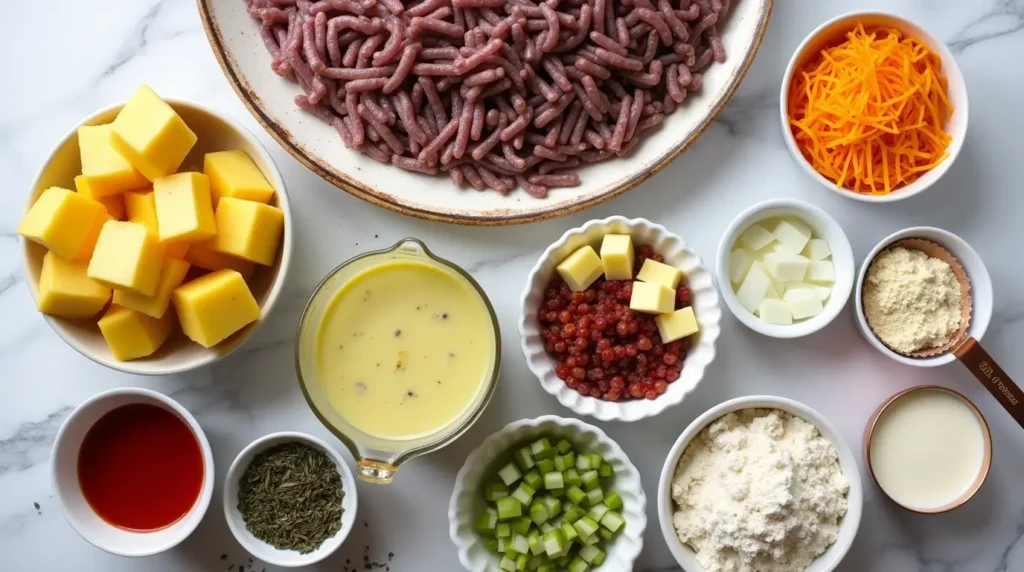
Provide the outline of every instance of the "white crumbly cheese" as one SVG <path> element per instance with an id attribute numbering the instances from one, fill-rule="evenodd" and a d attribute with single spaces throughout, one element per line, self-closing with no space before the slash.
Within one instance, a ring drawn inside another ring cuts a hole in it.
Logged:
<path id="1" fill-rule="evenodd" d="M 697 559 L 707 572 L 802 572 L 836 540 L 840 519 L 846 514 L 849 485 L 841 470 L 835 448 L 820 434 L 815 426 L 786 412 L 770 409 L 748 409 L 726 415 L 710 424 L 690 443 L 679 462 L 672 483 L 672 497 L 676 506 L 673 520 L 679 539 L 697 551 Z"/>

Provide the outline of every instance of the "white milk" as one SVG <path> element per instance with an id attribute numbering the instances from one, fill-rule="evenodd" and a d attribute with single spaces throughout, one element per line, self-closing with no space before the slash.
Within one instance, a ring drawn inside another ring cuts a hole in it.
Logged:
<path id="1" fill-rule="evenodd" d="M 900 397 L 888 406 L 877 420 L 869 446 L 872 468 L 877 481 L 886 494 L 904 507 L 925 511 L 937 509 L 955 501 L 970 489 L 982 469 L 985 453 L 985 440 L 980 420 L 969 405 L 955 395 L 941 390 L 930 389 L 913 391 Z"/>

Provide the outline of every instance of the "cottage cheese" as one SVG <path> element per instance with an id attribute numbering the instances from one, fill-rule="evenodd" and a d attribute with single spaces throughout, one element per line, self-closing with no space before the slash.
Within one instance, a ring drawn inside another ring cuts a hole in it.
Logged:
<path id="1" fill-rule="evenodd" d="M 672 497 L 676 505 L 673 521 L 680 541 L 689 545 L 697 552 L 697 559 L 707 572 L 799 572 L 804 570 L 836 540 L 840 520 L 846 512 L 849 483 L 841 471 L 836 450 L 813 425 L 784 411 L 767 409 L 747 409 L 725 415 L 701 431 L 684 452 L 677 467 L 672 484 Z"/>

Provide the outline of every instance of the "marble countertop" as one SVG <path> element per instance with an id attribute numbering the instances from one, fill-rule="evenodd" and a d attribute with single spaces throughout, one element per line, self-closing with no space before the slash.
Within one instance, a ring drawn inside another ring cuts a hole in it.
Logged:
<path id="1" fill-rule="evenodd" d="M 740 210 L 764 198 L 791 197 L 809 200 L 830 212 L 846 229 L 858 261 L 883 237 L 906 226 L 931 225 L 954 231 L 973 245 L 988 263 L 995 287 L 995 314 L 984 345 L 1009 373 L 1024 374 L 1024 268 L 1021 263 L 1024 162 L 1020 157 L 1024 115 L 1018 112 L 1024 87 L 1024 0 L 778 0 L 768 33 L 749 76 L 722 116 L 693 147 L 660 174 L 624 196 L 575 216 L 523 227 L 465 228 L 421 221 L 378 209 L 328 185 L 287 155 L 251 118 L 226 82 L 208 46 L 193 3 L 185 0 L 54 0 L 44 12 L 33 2 L 10 2 L 3 7 L 8 30 L 1 36 L 0 102 L 0 362 L 0 568 L 15 572 L 66 570 L 117 572 L 146 569 L 152 572 L 250 570 L 248 556 L 229 534 L 220 506 L 218 485 L 211 509 L 195 534 L 173 551 L 139 561 L 111 556 L 87 544 L 64 522 L 49 480 L 49 451 L 58 426 L 73 407 L 96 392 L 129 384 L 164 391 L 190 409 L 203 425 L 212 444 L 219 479 L 235 455 L 255 437 L 277 430 L 303 430 L 334 440 L 305 406 L 292 367 L 293 337 L 299 313 L 314 285 L 336 264 L 363 250 L 387 246 L 408 235 L 422 238 L 433 250 L 470 270 L 491 296 L 505 340 L 502 381 L 484 417 L 452 446 L 404 466 L 393 487 L 359 484 L 360 511 L 357 528 L 337 554 L 312 570 L 339 572 L 370 561 L 388 562 L 393 572 L 453 572 L 461 568 L 448 538 L 446 509 L 454 478 L 467 454 L 488 435 L 512 420 L 544 414 L 570 415 L 528 373 L 516 339 L 516 324 L 524 278 L 540 252 L 568 228 L 611 214 L 650 217 L 680 234 L 710 261 L 722 231 Z M 147 378 L 118 373 L 94 364 L 63 343 L 35 310 L 24 282 L 15 231 L 32 178 L 54 142 L 91 111 L 126 97 L 142 81 L 164 95 L 196 100 L 235 116 L 260 135 L 287 179 L 297 221 L 295 259 L 282 301 L 267 323 L 241 351 L 207 369 L 182 376 Z M 956 388 L 976 401 L 992 425 L 994 469 L 976 498 L 959 510 L 943 516 L 914 516 L 886 502 L 868 478 L 864 517 L 858 538 L 839 571 L 1007 571 L 1024 569 L 1024 491 L 1024 439 L 1018 426 L 959 364 L 931 370 L 903 366 L 875 352 L 857 333 L 851 306 L 819 334 L 797 341 L 764 339 L 725 313 L 718 358 L 694 395 L 658 417 L 632 424 L 597 423 L 622 445 L 641 472 L 649 498 L 657 492 L 657 478 L 668 449 L 685 426 L 706 409 L 726 399 L 752 393 L 776 394 L 801 400 L 825 414 L 857 450 L 869 415 L 884 398 L 904 387 L 930 382 Z M 943 180 L 923 196 L 888 206 L 863 205 L 825 192 L 794 165 L 780 138 L 777 109 L 778 84 L 786 62 L 801 39 L 822 21 L 851 9 L 886 8 L 914 18 L 950 44 L 963 70 L 971 96 L 971 125 L 963 152 Z M 677 570 L 660 534 L 653 505 L 638 571 Z"/>

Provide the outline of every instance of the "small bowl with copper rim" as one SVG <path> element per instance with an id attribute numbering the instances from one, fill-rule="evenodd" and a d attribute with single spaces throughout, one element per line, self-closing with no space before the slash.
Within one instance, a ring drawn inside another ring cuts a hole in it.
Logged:
<path id="1" fill-rule="evenodd" d="M 184 407 L 169 397 L 149 389 L 127 387 L 102 392 L 84 401 L 69 414 L 58 431 L 52 448 L 51 478 L 65 519 L 81 537 L 98 548 L 115 555 L 133 557 L 150 556 L 164 552 L 178 545 L 192 533 L 202 520 L 207 510 L 213 493 L 215 473 L 212 450 L 200 424 Z M 190 430 L 198 445 L 202 466 L 202 476 L 198 494 L 190 509 L 170 524 L 153 530 L 133 530 L 112 524 L 99 515 L 83 491 L 80 475 L 79 457 L 90 430 L 105 416 L 117 409 L 132 405 L 148 405 L 170 412 Z"/>
<path id="2" fill-rule="evenodd" d="M 340 453 L 320 438 L 301 432 L 283 431 L 269 434 L 255 440 L 239 452 L 227 471 L 223 492 L 223 508 L 228 526 L 235 538 L 253 557 L 272 565 L 284 567 L 299 567 L 311 565 L 321 561 L 331 555 L 342 545 L 354 526 L 358 507 L 356 486 L 352 471 Z M 241 479 L 257 455 L 274 447 L 290 443 L 300 443 L 324 453 L 335 465 L 340 477 L 342 492 L 342 511 L 340 528 L 336 533 L 322 542 L 316 549 L 304 554 L 297 551 L 280 549 L 256 537 L 247 527 L 245 520 L 238 507 L 238 497 Z"/>
<path id="3" fill-rule="evenodd" d="M 641 218 L 635 219 L 614 216 L 606 219 L 589 221 L 581 227 L 569 230 L 557 241 L 546 249 L 528 276 L 521 303 L 522 307 L 519 323 L 521 345 L 529 368 L 544 389 L 564 406 L 581 415 L 590 415 L 602 421 L 614 420 L 628 422 L 654 416 L 679 403 L 697 387 L 716 354 L 716 342 L 720 332 L 721 311 L 712 273 L 707 269 L 698 253 L 681 238 L 663 226 Z M 556 373 L 556 359 L 548 353 L 538 314 L 549 286 L 557 276 L 556 266 L 580 247 L 588 245 L 599 251 L 603 237 L 608 234 L 629 234 L 636 249 L 644 244 L 663 257 L 664 263 L 680 270 L 699 328 L 699 333 L 684 339 L 687 345 L 678 378 L 666 384 L 665 392 L 651 399 L 642 397 L 621 401 L 610 401 L 591 395 L 584 395 L 569 386 Z"/>
<path id="4" fill-rule="evenodd" d="M 863 337 L 881 353 L 901 363 L 921 367 L 936 367 L 960 360 L 1024 429 L 1024 393 L 979 344 L 990 323 L 993 310 L 993 292 L 991 278 L 981 256 L 964 240 L 951 232 L 932 227 L 913 227 L 896 232 L 882 240 L 870 251 L 860 269 L 855 286 L 855 303 L 858 326 Z M 958 329 L 945 343 L 935 347 L 925 347 L 909 353 L 901 352 L 886 344 L 874 331 L 865 310 L 864 297 L 864 284 L 868 273 L 876 258 L 883 252 L 898 247 L 920 251 L 932 258 L 937 258 L 950 266 L 960 289 L 960 323 Z"/>
<path id="5" fill-rule="evenodd" d="M 199 138 L 177 171 L 203 171 L 204 155 L 209 152 L 241 149 L 249 156 L 275 191 L 270 203 L 284 213 L 284 229 L 275 259 L 271 266 L 258 265 L 246 281 L 260 308 L 260 318 L 209 349 L 205 348 L 186 337 L 176 325 L 171 335 L 156 352 L 146 357 L 125 361 L 117 360 L 105 341 L 95 318 L 73 319 L 42 314 L 45 321 L 62 340 L 82 355 L 99 364 L 112 369 L 138 375 L 171 375 L 193 370 L 217 361 L 240 347 L 267 319 L 277 302 L 290 267 L 293 245 L 292 216 L 285 182 L 271 156 L 257 138 L 240 123 L 224 114 L 192 102 L 166 98 L 166 102 L 175 110 Z M 82 172 L 77 131 L 80 126 L 108 124 L 113 121 L 124 104 L 119 103 L 100 110 L 83 119 L 58 142 L 49 156 L 45 159 L 30 188 L 26 211 L 45 189 L 54 186 L 75 190 L 74 177 Z M 34 300 L 38 299 L 42 262 L 47 249 L 43 246 L 19 236 L 27 285 Z M 194 268 L 185 279 L 194 275 Z"/>
<path id="6" fill-rule="evenodd" d="M 964 505 L 974 496 L 984 483 L 990 471 L 992 460 L 992 445 L 990 428 L 982 413 L 972 401 L 960 392 L 939 385 L 920 385 L 903 390 L 890 397 L 877 408 L 871 417 L 865 430 L 864 443 L 864 453 L 868 471 L 879 488 L 892 502 L 909 511 L 920 514 L 939 514 L 951 511 Z M 899 500 L 884 486 L 876 473 L 872 454 L 875 432 L 879 422 L 894 403 L 909 395 L 926 391 L 938 391 L 950 395 L 964 403 L 977 419 L 982 438 L 982 457 L 977 475 L 968 487 L 954 500 L 936 507 L 915 507 Z"/>
<path id="7" fill-rule="evenodd" d="M 945 44 L 919 24 L 902 16 L 877 10 L 852 12 L 832 18 L 815 29 L 801 42 L 788 63 L 781 86 L 780 99 L 780 113 L 782 133 L 787 148 L 802 170 L 828 190 L 851 199 L 872 203 L 885 203 L 903 200 L 925 191 L 944 175 L 956 159 L 965 141 L 968 123 L 968 94 L 963 74 L 953 54 Z M 898 187 L 887 193 L 858 192 L 840 185 L 817 171 L 801 150 L 794 134 L 790 116 L 790 101 L 794 78 L 814 58 L 825 49 L 839 44 L 847 33 L 855 29 L 859 25 L 863 25 L 865 29 L 880 28 L 896 29 L 907 37 L 916 39 L 937 56 L 947 81 L 946 94 L 953 111 L 941 127 L 950 136 L 945 159 L 908 184 Z"/>

